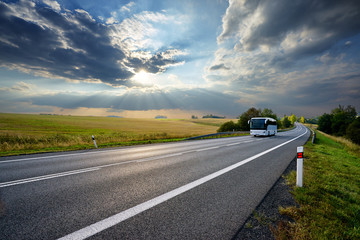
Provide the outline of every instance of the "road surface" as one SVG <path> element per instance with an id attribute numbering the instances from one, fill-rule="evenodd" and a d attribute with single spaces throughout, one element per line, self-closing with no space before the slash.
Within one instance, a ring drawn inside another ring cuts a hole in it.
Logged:
<path id="1" fill-rule="evenodd" d="M 32 155 L 0 158 L 0 239 L 171 239 L 231 239 L 296 155 L 296 147 L 304 144 L 309 136 L 309 132 L 303 125 L 298 125 L 295 129 L 287 132 L 279 133 L 273 137 L 256 137 L 249 136 L 149 145 L 121 148 Z"/>

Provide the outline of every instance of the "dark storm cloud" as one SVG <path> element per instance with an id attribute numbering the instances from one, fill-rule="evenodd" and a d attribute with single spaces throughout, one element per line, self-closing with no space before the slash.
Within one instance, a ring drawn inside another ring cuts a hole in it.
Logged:
<path id="1" fill-rule="evenodd" d="M 231 68 L 226 67 L 225 64 L 217 64 L 219 65 L 214 65 L 210 67 L 210 70 L 214 71 L 217 70 L 223 69 L 224 70 L 228 70 Z"/>
<path id="2" fill-rule="evenodd" d="M 360 74 L 352 74 L 347 76 L 332 78 L 328 78 L 321 82 L 315 82 L 310 86 L 306 86 L 300 87 L 296 90 L 292 90 L 291 93 L 294 97 L 291 101 L 296 105 L 304 104 L 308 105 L 316 103 L 322 105 L 332 105 L 332 106 L 340 104 L 345 105 L 349 103 L 354 101 L 358 103 L 360 102 Z M 329 96 L 333 96 L 330 99 Z"/>
<path id="3" fill-rule="evenodd" d="M 31 1 L 20 1 L 16 3 L 8 3 L 0 2 L 0 66 L 18 69 L 22 71 L 29 71 L 44 76 L 61 77 L 74 80 L 100 81 L 112 85 L 131 85 L 129 80 L 139 68 L 146 69 L 153 73 L 163 72 L 170 65 L 178 62 L 166 53 L 158 53 L 150 59 L 133 59 L 125 54 L 128 50 L 113 44 L 110 36 L 111 26 L 98 23 L 86 12 L 81 10 L 57 12 L 48 7 L 37 5 Z M 125 65 L 130 62 L 130 66 Z"/>
<path id="4" fill-rule="evenodd" d="M 320 83 L 315 81 L 310 85 L 297 86 L 297 88 L 291 89 L 284 93 L 280 92 L 277 94 L 271 94 L 267 93 L 261 94 L 261 100 L 258 102 L 259 106 L 267 106 L 270 102 L 275 110 L 280 109 L 280 112 L 288 114 L 296 109 L 303 108 L 302 113 L 308 116 L 317 116 L 325 112 L 329 112 L 340 104 L 345 106 L 350 104 L 356 107 L 357 111 L 359 109 L 360 97 L 360 74 L 351 74 L 347 76 L 330 78 L 323 79 Z M 266 100 L 271 98 L 271 101 Z"/>
<path id="5" fill-rule="evenodd" d="M 356 0 L 345 0 L 341 1 L 335 0 L 303 0 L 289 1 L 285 0 L 257 1 L 248 0 L 244 2 L 236 1 L 230 1 L 229 9 L 223 19 L 223 31 L 217 40 L 222 41 L 232 36 L 239 36 L 239 41 L 236 48 L 251 51 L 256 49 L 261 46 L 276 47 L 287 38 L 296 38 L 297 44 L 288 48 L 286 54 L 287 60 L 295 60 L 300 57 L 319 54 L 330 48 L 339 40 L 348 38 L 358 34 L 360 30 L 360 2 Z"/>
<path id="6" fill-rule="evenodd" d="M 128 110 L 143 111 L 150 110 L 171 109 L 202 110 L 219 113 L 233 115 L 235 110 L 237 112 L 241 105 L 236 102 L 236 97 L 229 95 L 203 89 L 191 89 L 191 90 L 155 91 L 148 92 L 134 91 L 128 92 L 120 96 L 117 96 L 103 93 L 89 96 L 80 95 L 77 93 L 61 93 L 53 95 L 44 95 L 29 97 L 22 99 L 20 97 L 19 101 L 26 101 L 38 106 L 51 106 L 69 109 L 74 109 L 82 107 L 89 108 L 110 108 L 113 110 Z"/>
<path id="7" fill-rule="evenodd" d="M 219 48 L 215 55 L 215 60 L 212 64 L 207 79 L 219 85 L 224 82 L 230 86 L 231 90 L 245 95 L 246 100 L 260 107 L 265 106 L 276 109 L 301 109 L 312 109 L 312 115 L 323 111 L 324 106 L 335 107 L 339 104 L 347 105 L 351 104 L 359 108 L 360 44 L 360 2 L 356 0 L 299 0 L 289 1 L 285 0 L 257 1 L 248 0 L 242 1 L 230 0 L 228 8 L 223 18 L 223 31 L 218 37 Z M 210 71 L 220 69 L 224 66 L 228 66 L 227 71 Z M 253 93 L 254 88 L 258 93 Z"/>
<path id="8" fill-rule="evenodd" d="M 173 50 L 168 50 L 166 51 L 161 53 L 157 53 L 153 55 L 150 59 L 135 58 L 128 59 L 128 61 L 127 65 L 134 68 L 138 69 L 143 70 L 150 73 L 155 73 L 164 72 L 168 66 L 176 64 L 180 62 L 177 60 L 175 60 L 171 57 L 174 55 Z"/>

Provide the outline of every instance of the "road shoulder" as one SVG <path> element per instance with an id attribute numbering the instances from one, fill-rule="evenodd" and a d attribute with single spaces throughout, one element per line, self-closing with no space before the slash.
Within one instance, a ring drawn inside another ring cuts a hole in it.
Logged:
<path id="1" fill-rule="evenodd" d="M 281 177 L 277 181 L 251 215 L 233 238 L 234 240 L 261 239 L 276 239 L 270 229 L 272 228 L 276 228 L 280 221 L 293 221 L 288 217 L 279 214 L 279 207 L 297 206 L 298 205 L 290 192 L 291 191 L 290 187 L 286 185 L 285 179 L 283 177 L 284 175 L 288 175 L 291 171 L 296 170 L 296 159 L 293 159 Z"/>

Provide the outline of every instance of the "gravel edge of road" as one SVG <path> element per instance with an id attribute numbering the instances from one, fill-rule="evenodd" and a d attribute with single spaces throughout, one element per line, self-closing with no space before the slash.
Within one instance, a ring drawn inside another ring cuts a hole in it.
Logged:
<path id="1" fill-rule="evenodd" d="M 282 175 L 275 183 L 260 203 L 232 239 L 235 240 L 263 239 L 276 239 L 270 229 L 270 227 L 276 228 L 279 222 L 284 221 L 293 221 L 292 219 L 286 216 L 280 214 L 278 210 L 280 206 L 284 207 L 293 206 L 299 206 L 290 192 L 291 190 L 287 184 L 283 176 L 288 175 L 291 171 L 296 170 L 296 158 L 294 158 L 289 165 Z"/>

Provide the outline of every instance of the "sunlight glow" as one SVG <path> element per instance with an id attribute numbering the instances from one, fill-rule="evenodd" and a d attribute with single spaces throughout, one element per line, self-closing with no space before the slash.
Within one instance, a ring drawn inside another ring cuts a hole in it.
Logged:
<path id="1" fill-rule="evenodd" d="M 132 80 L 134 80 L 138 83 L 144 86 L 150 87 L 154 85 L 154 81 L 153 74 L 147 72 L 143 70 L 139 71 L 141 72 L 136 73 Z"/>

